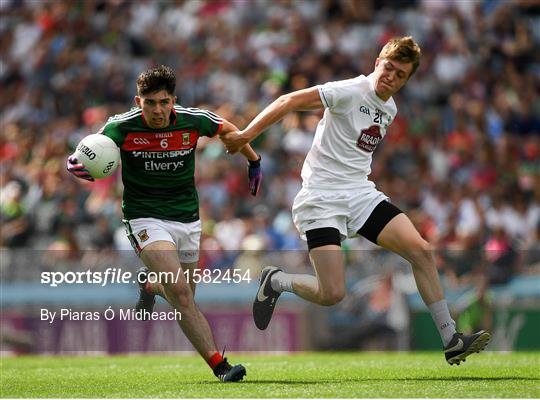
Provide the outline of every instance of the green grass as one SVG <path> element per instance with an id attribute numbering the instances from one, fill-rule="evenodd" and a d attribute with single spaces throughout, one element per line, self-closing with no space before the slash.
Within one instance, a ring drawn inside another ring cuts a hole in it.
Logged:
<path id="1" fill-rule="evenodd" d="M 198 398 L 284 398 L 342 398 L 393 397 L 482 398 L 491 397 L 540 398 L 540 353 L 491 353 L 475 354 L 459 366 L 450 366 L 446 364 L 441 353 L 396 353 L 361 352 L 357 353 L 305 353 L 290 355 L 253 355 L 229 354 L 231 361 L 245 365 L 249 373 L 243 382 L 223 384 L 218 381 L 198 356 L 157 355 L 56 357 L 45 356 L 4 358 L 0 360 L 1 397 L 82 398 Z"/>

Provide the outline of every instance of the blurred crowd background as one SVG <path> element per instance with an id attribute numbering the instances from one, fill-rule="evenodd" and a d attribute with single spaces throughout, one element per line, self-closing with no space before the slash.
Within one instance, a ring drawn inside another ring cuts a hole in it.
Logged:
<path id="1" fill-rule="evenodd" d="M 215 1 L 91 0 L 2 0 L 0 7 L 0 73 L 1 247 L 62 250 L 62 258 L 77 260 L 83 250 L 129 250 L 121 220 L 120 201 L 122 188 L 119 175 L 90 183 L 72 178 L 65 170 L 65 160 L 81 138 L 98 130 L 109 116 L 132 108 L 136 76 L 155 64 L 167 64 L 176 70 L 179 104 L 212 110 L 242 128 L 264 107 L 281 94 L 319 84 L 370 73 L 380 49 L 392 36 L 412 35 L 422 47 L 423 56 L 417 73 L 395 98 L 399 113 L 375 154 L 371 178 L 392 201 L 407 212 L 423 236 L 437 249 L 439 267 L 447 288 L 468 285 L 480 275 L 484 278 L 474 287 L 508 283 L 515 275 L 540 275 L 540 7 L 527 1 L 363 0 L 219 0 Z M 260 137 L 253 145 L 262 156 L 264 179 L 260 195 L 255 198 L 248 194 L 245 161 L 241 155 L 227 156 L 219 140 L 200 142 L 197 155 L 197 178 L 203 227 L 201 268 L 212 263 L 241 261 L 256 274 L 266 251 L 306 250 L 291 222 L 290 207 L 301 185 L 300 172 L 321 112 L 291 114 Z M 361 277 L 376 272 L 388 278 L 393 272 L 357 250 L 370 250 L 375 247 L 361 238 L 345 242 L 354 273 Z M 371 295 L 373 309 L 388 307 L 388 297 Z M 298 257 L 293 267 L 306 270 L 310 267 L 305 257 Z M 384 280 L 377 286 L 384 295 L 390 281 Z"/>

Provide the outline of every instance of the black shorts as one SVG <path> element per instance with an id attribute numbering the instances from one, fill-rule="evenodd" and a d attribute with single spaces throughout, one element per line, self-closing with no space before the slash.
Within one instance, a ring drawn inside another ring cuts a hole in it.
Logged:
<path id="1" fill-rule="evenodd" d="M 341 246 L 341 236 L 339 230 L 335 228 L 331 227 L 325 227 L 321 228 L 318 228 L 306 231 L 306 235 L 308 247 L 308 251 L 318 247 L 329 245 L 334 245 Z"/>
<path id="2" fill-rule="evenodd" d="M 362 227 L 358 231 L 357 233 L 374 243 L 378 245 L 377 239 L 379 235 L 384 228 L 394 217 L 402 212 L 399 208 L 386 200 L 382 200 L 375 208 Z"/>
<path id="3" fill-rule="evenodd" d="M 397 207 L 388 201 L 384 200 L 377 205 L 364 224 L 357 233 L 376 244 L 378 236 L 384 228 L 394 217 L 403 212 Z M 325 227 L 306 231 L 307 242 L 309 250 L 326 245 L 341 245 L 341 236 L 338 229 L 330 227 Z"/>

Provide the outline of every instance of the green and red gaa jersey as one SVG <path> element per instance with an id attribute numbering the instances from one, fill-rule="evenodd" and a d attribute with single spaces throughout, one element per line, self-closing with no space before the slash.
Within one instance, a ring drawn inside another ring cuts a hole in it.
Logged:
<path id="1" fill-rule="evenodd" d="M 198 137 L 203 136 L 215 136 L 222 128 L 223 120 L 212 112 L 195 108 L 185 108 L 174 104 L 169 127 L 158 129 L 150 128 L 145 121 L 140 108 L 135 108 L 128 112 L 111 117 L 99 132 L 111 138 L 121 150 L 122 178 L 124 189 L 122 207 L 125 219 L 144 218 L 150 217 L 167 220 L 183 222 L 192 222 L 199 219 L 199 203 L 194 181 L 195 163 L 195 153 Z"/>

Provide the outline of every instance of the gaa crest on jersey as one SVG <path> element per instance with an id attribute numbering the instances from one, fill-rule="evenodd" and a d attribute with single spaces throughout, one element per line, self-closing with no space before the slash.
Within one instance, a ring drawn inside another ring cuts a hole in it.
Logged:
<path id="1" fill-rule="evenodd" d="M 149 239 L 149 237 L 146 229 L 143 230 L 137 233 L 138 236 L 142 243 Z"/>
<path id="2" fill-rule="evenodd" d="M 361 131 L 356 143 L 358 148 L 367 152 L 373 152 L 382 138 L 380 131 L 380 125 L 373 125 L 368 128 Z"/>
<path id="3" fill-rule="evenodd" d="M 182 133 L 182 145 L 190 145 L 190 134 L 189 132 L 186 132 Z"/>

